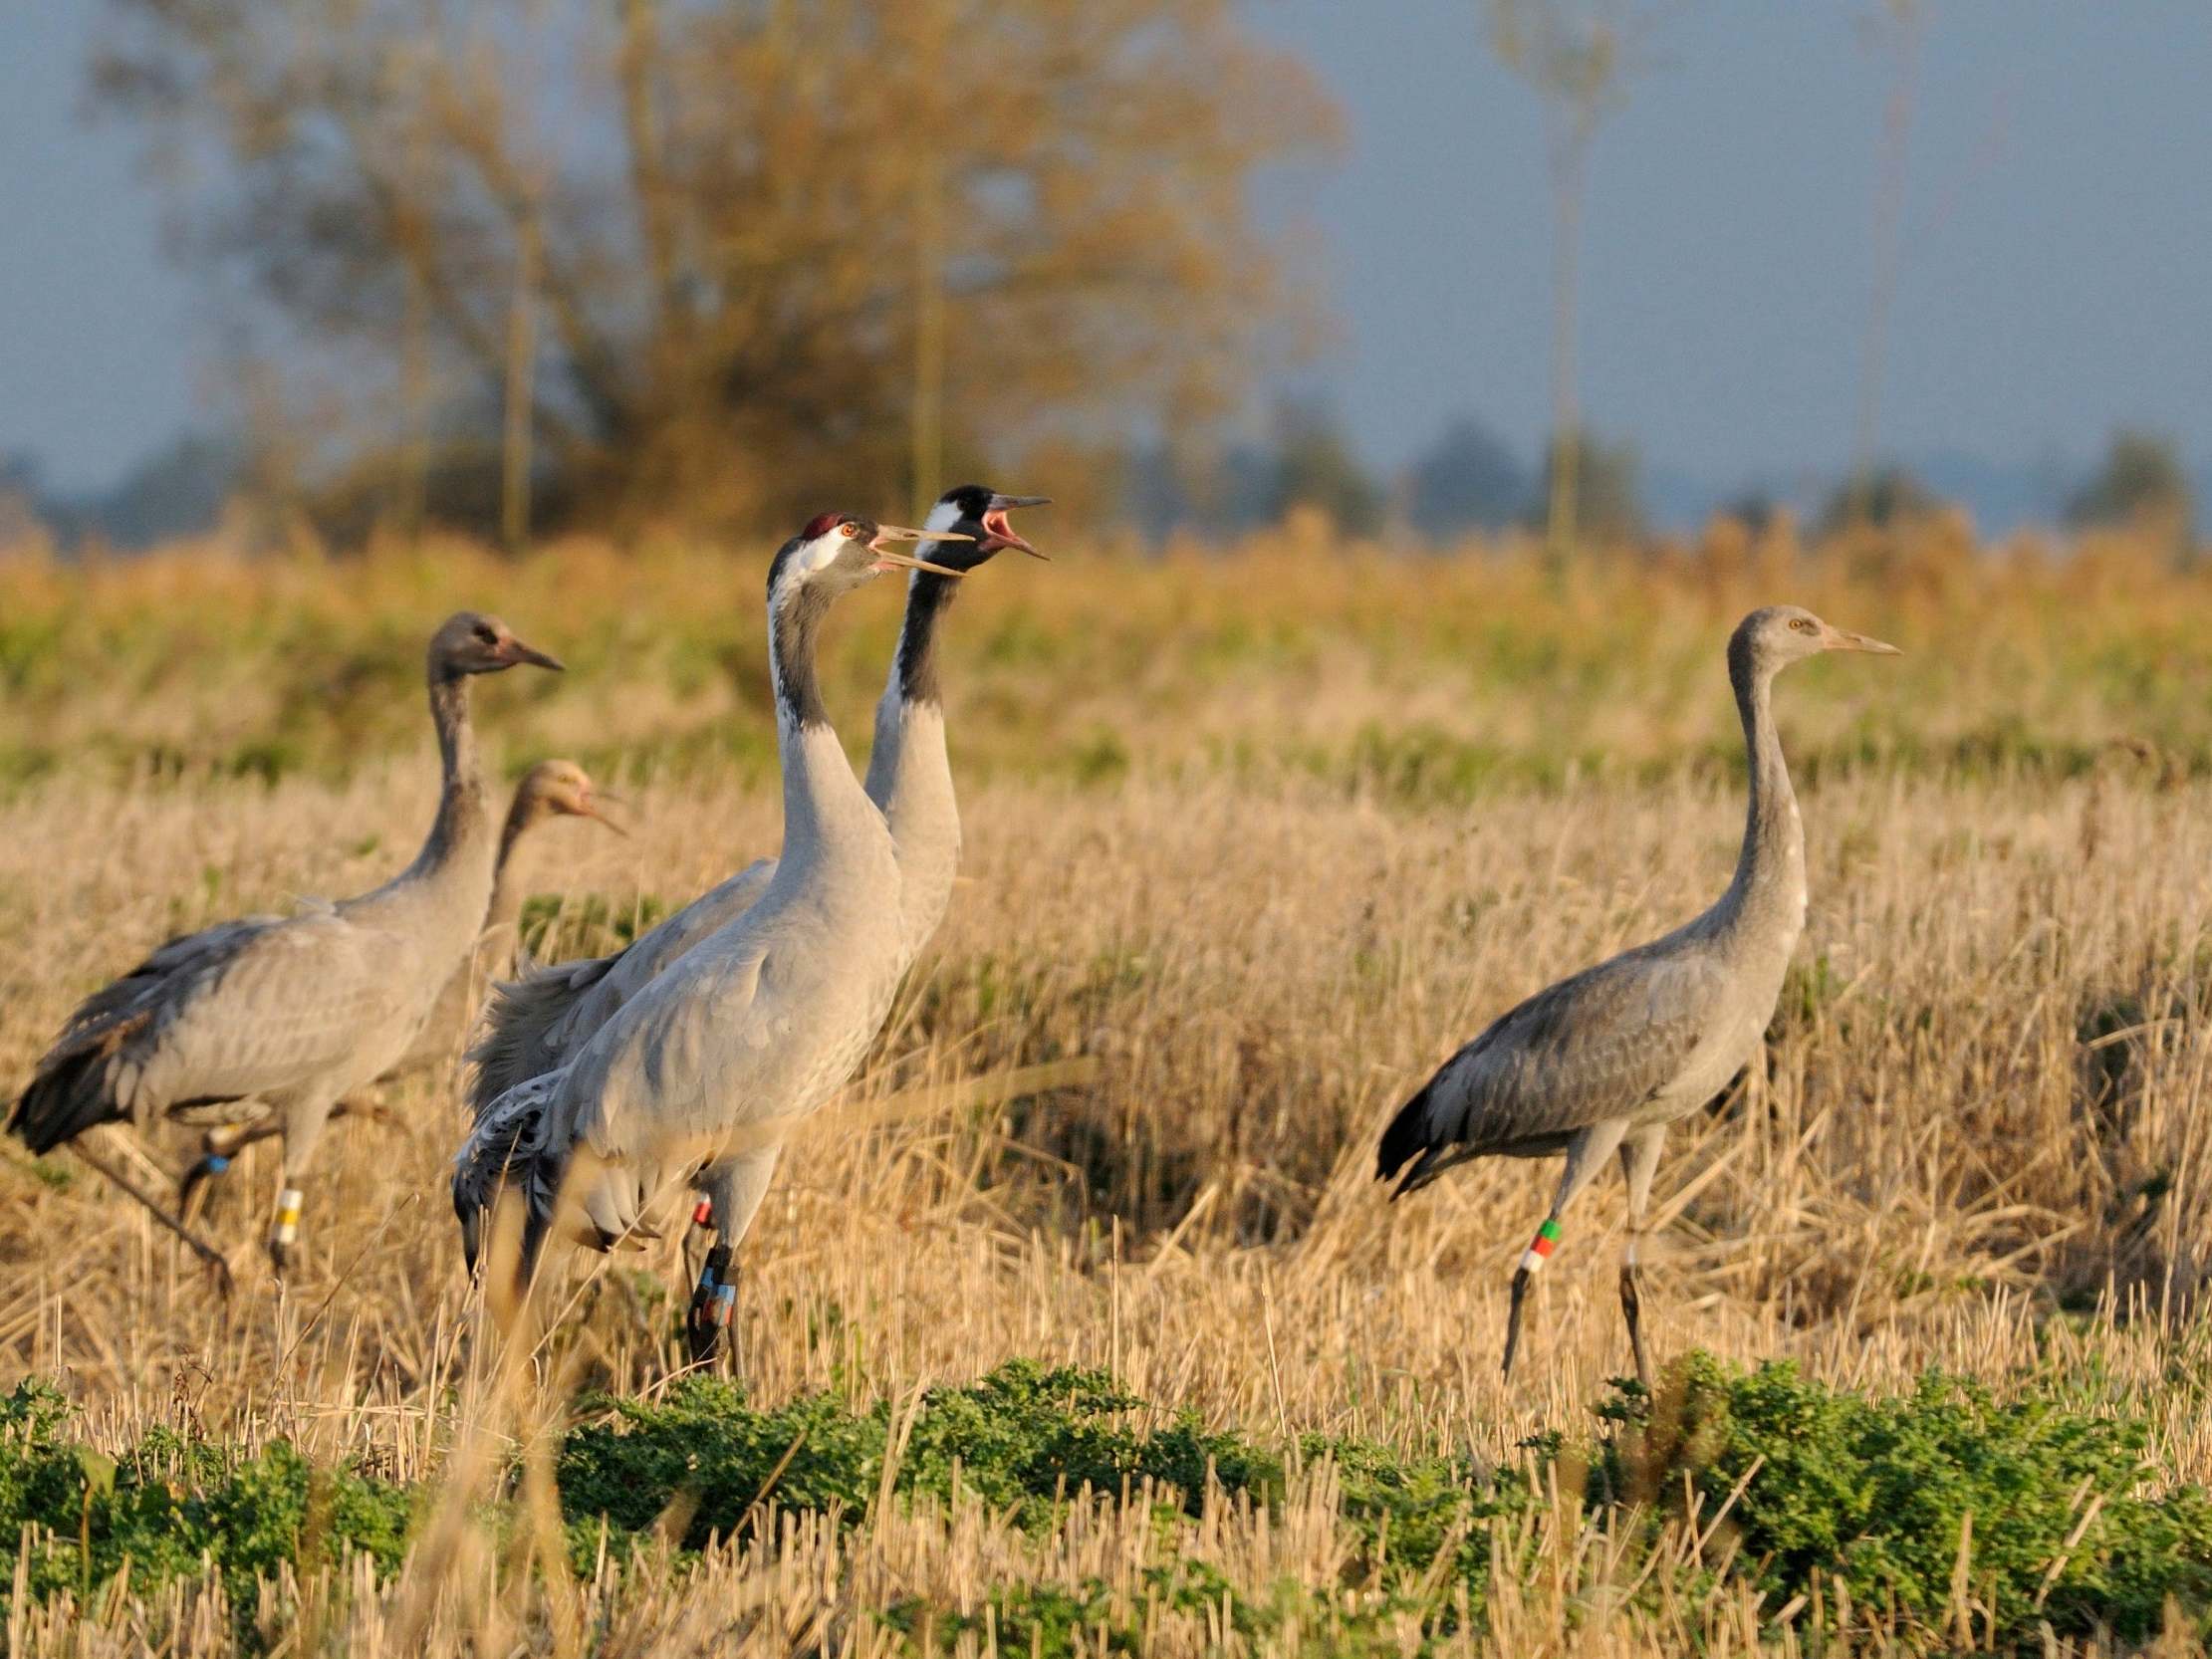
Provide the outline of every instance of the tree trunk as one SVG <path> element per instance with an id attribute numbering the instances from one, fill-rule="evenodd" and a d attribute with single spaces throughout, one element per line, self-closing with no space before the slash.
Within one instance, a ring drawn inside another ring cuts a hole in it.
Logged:
<path id="1" fill-rule="evenodd" d="M 501 528 L 503 544 L 511 554 L 525 550 L 529 535 L 536 339 L 534 310 L 542 234 L 537 212 L 527 208 L 518 224 L 515 285 L 510 308 L 503 424 Z"/>
<path id="2" fill-rule="evenodd" d="M 1578 131 L 1565 136 L 1554 166 L 1553 328 L 1551 360 L 1552 426 L 1546 553 L 1547 565 L 1555 582 L 1563 576 L 1576 547 L 1581 437 L 1576 380 L 1575 338 L 1580 229 L 1588 158 L 1588 138 Z"/>
<path id="3" fill-rule="evenodd" d="M 632 191 L 638 207 L 641 244 L 648 276 L 652 310 L 648 326 L 649 347 L 658 368 L 666 368 L 673 352 L 678 297 L 676 293 L 674 203 L 663 163 L 653 79 L 659 41 L 652 0 L 621 0 L 622 35 L 618 59 L 618 75 Z"/>
<path id="4" fill-rule="evenodd" d="M 933 153 L 924 160 L 917 209 L 917 252 L 914 379 L 911 414 L 911 492 L 918 525 L 942 485 L 945 343 L 943 184 L 941 159 Z"/>

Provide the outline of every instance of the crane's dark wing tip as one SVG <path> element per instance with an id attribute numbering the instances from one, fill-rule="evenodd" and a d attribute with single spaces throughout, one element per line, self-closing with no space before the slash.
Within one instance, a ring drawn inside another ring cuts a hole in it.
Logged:
<path id="1" fill-rule="evenodd" d="M 113 1096 L 109 1063 L 115 1047 L 112 1043 L 82 1044 L 57 1056 L 50 1055 L 16 1103 L 7 1126 L 39 1157 L 99 1124 L 127 1116 Z"/>
<path id="2" fill-rule="evenodd" d="M 476 1271 L 482 1244 L 482 1210 L 462 1191 L 460 1180 L 455 1181 L 454 1206 L 461 1233 L 465 1271 L 473 1278 Z"/>
<path id="3" fill-rule="evenodd" d="M 1425 1084 L 1402 1105 L 1384 1130 L 1377 1149 L 1376 1180 L 1391 1180 L 1415 1155 L 1429 1150 L 1427 1112 L 1431 1084 Z M 1393 1198 L 1406 1189 L 1401 1183 Z"/>

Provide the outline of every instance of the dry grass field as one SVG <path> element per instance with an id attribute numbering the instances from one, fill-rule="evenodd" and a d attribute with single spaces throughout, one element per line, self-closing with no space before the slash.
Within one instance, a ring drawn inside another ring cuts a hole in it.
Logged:
<path id="1" fill-rule="evenodd" d="M 801 1130 L 743 1258 L 740 1383 L 678 1382 L 679 1241 L 563 1270 L 564 1320 L 520 1385 L 498 1388 L 443 1189 L 460 1126 L 450 1086 L 393 1090 L 394 1126 L 343 1125 L 308 1200 L 306 1264 L 279 1290 L 259 1264 L 275 1143 L 243 1157 L 205 1215 L 240 1273 L 227 1303 L 169 1237 L 68 1156 L 0 1161 L 0 1516 L 25 1529 L 6 1595 L 10 1653 L 1582 1653 L 2196 1652 L 2212 1597 L 2212 1351 L 2198 1294 L 2212 1268 L 2212 576 L 2170 574 L 2131 547 L 1976 549 L 1956 530 L 1814 552 L 1727 535 L 1546 583 L 1522 549 L 1391 557 L 1294 528 L 1264 545 L 1156 560 L 1051 542 L 1053 566 L 1000 558 L 951 617 L 945 669 L 968 848 L 962 888 L 846 1104 Z M 494 608 L 572 671 L 482 683 L 477 715 L 504 770 L 571 753 L 629 798 L 630 839 L 561 821 L 528 845 L 546 950 L 600 949 L 775 843 L 777 813 L 758 597 L 766 551 L 564 546 L 511 566 L 462 547 L 389 552 L 364 565 L 245 563 L 191 550 L 84 572 L 0 563 L 0 1074 L 13 1087 L 74 1002 L 169 932 L 378 881 L 410 853 L 434 795 L 418 642 L 458 602 Z M 1669 1138 L 1646 1305 L 1669 1369 L 1648 1412 L 1608 1381 L 1629 1368 L 1614 1296 L 1622 1194 L 1608 1171 L 1536 1288 L 1519 1375 L 1498 1380 L 1508 1274 L 1549 1198 L 1557 1164 L 1479 1164 L 1394 1207 L 1370 1179 L 1373 1137 L 1397 1100 L 1493 1014 L 1562 973 L 1675 924 L 1725 884 L 1740 836 L 1742 767 L 1720 650 L 1737 614 L 1782 597 L 1901 644 L 1907 657 L 1814 662 L 1777 688 L 1808 826 L 1812 912 L 1762 1068 Z M 858 751 L 898 611 L 885 583 L 840 608 L 825 684 Z M 1007 1072 L 1052 1063 L 1059 1085 L 1004 1098 Z"/>

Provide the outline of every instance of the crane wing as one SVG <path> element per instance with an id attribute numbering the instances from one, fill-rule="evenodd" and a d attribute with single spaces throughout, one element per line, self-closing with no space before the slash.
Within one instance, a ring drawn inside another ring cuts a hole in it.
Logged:
<path id="1" fill-rule="evenodd" d="M 19 1101 L 12 1124 L 36 1149 L 56 1144 L 96 1122 L 128 1115 L 141 1120 L 180 1105 L 275 1094 L 342 1067 L 366 1028 L 389 1020 L 398 1007 L 396 938 L 322 911 L 293 917 L 253 916 L 167 941 L 128 973 L 90 997 L 72 1015 Z"/>
<path id="2" fill-rule="evenodd" d="M 1411 1161 L 1398 1192 L 1421 1186 L 1451 1164 L 1487 1154 L 1532 1155 L 1558 1150 L 1577 1132 L 1604 1119 L 1629 1114 L 1676 1079 L 1723 1008 L 1728 981 L 1706 958 L 1644 946 L 1563 980 L 1513 1008 L 1452 1057 L 1402 1108 L 1384 1134 L 1377 1173 L 1387 1179 Z"/>
<path id="3" fill-rule="evenodd" d="M 766 857 L 751 864 L 662 921 L 612 956 L 551 965 L 494 986 L 479 1024 L 479 1037 L 467 1056 L 471 1070 L 466 1093 L 473 1117 L 481 1119 L 500 1097 L 525 1080 L 568 1065 L 622 1007 L 697 944 L 750 909 L 769 886 L 777 861 Z"/>
<path id="4" fill-rule="evenodd" d="M 762 942 L 745 942 L 735 949 L 694 952 L 623 1007 L 565 1073 L 574 1110 L 570 1136 L 606 1157 L 682 1158 L 695 1140 L 699 1156 L 732 1126 L 734 1100 L 746 1092 L 743 1055 L 767 1051 L 781 1034 L 767 1029 L 759 991 L 770 956 Z"/>

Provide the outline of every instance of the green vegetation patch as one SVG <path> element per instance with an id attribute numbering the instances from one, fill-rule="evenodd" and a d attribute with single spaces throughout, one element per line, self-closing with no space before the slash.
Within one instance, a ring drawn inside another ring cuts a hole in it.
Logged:
<path id="1" fill-rule="evenodd" d="M 1908 1645 L 1941 1648 L 1964 1606 L 1982 1639 L 2034 1648 L 2043 1631 L 2140 1640 L 2163 1627 L 2169 1606 L 2202 1628 L 2212 1604 L 2212 1498 L 2158 1480 L 2143 1419 L 2048 1377 L 2009 1402 L 1964 1379 L 1930 1373 L 1908 1394 L 1877 1398 L 1819 1384 L 1785 1363 L 1745 1371 L 1693 1353 L 1672 1370 L 1654 1400 L 1617 1383 L 1587 1439 L 1547 1434 L 1501 1466 L 1459 1452 L 1318 1437 L 1274 1446 L 1135 1399 L 1099 1372 L 1010 1361 L 973 1383 L 858 1410 L 832 1392 L 757 1409 L 728 1381 L 686 1377 L 657 1400 L 597 1399 L 567 1437 L 557 1466 L 563 1512 L 579 1561 L 679 1526 L 686 1552 L 745 1532 L 768 1507 L 830 1515 L 858 1527 L 879 1502 L 978 1503 L 1035 1537 L 1060 1527 L 1082 1496 L 1144 1507 L 1163 1549 L 1124 1582 L 1007 1581 L 971 1605 L 918 1593 L 877 1611 L 890 1627 L 938 1643 L 971 1628 L 1043 1653 L 1131 1648 L 1157 1610 L 1200 1613 L 1248 1639 L 1293 1628 L 1340 1648 L 1386 1647 L 1409 1618 L 1435 1634 L 1484 1617 L 1495 1573 L 1541 1575 L 1536 1518 L 1559 1495 L 1615 1535 L 1621 1584 L 1647 1600 L 1738 1582 L 1764 1591 L 1770 1612 L 1821 1589 L 1832 1612 L 1837 1589 Z M 364 1552 L 385 1573 L 397 1566 L 428 1494 L 346 1466 L 320 1466 L 281 1441 L 249 1453 L 155 1429 L 119 1461 L 86 1446 L 54 1390 L 26 1382 L 0 1403 L 0 1528 L 27 1542 L 31 1594 L 90 1593 L 128 1565 L 134 1588 L 211 1570 L 243 1608 L 281 1563 L 308 1568 Z M 1326 1465 L 1344 1546 L 1335 1583 L 1240 1584 L 1196 1552 L 1194 1519 L 1208 1501 L 1272 1510 Z M 1704 1543 L 1684 1550 L 1685 1523 Z"/>
<path id="2" fill-rule="evenodd" d="M 30 1593 L 42 1599 L 65 1589 L 86 1597 L 126 1567 L 141 1588 L 209 1568 L 222 1576 L 234 1608 L 254 1607 L 257 1582 L 288 1562 L 307 1570 L 364 1551 L 386 1573 L 400 1563 L 418 1497 L 413 1489 L 348 1469 L 316 1465 L 289 1444 L 277 1441 L 250 1455 L 154 1428 L 122 1460 L 111 1459 L 69 1435 L 69 1413 L 60 1395 L 45 1384 L 25 1380 L 0 1403 L 0 1526 L 11 1542 L 33 1533 L 27 1558 Z"/>
<path id="3" fill-rule="evenodd" d="M 1618 1426 L 1602 1445 L 1602 1486 L 1612 1498 L 1657 1498 L 1679 1509 L 1685 1473 L 1709 1518 L 1725 1515 L 1739 1544 L 1736 1569 L 1770 1592 L 1770 1606 L 1809 1590 L 1816 1568 L 1865 1606 L 1893 1604 L 1903 1618 L 1932 1630 L 1948 1622 L 1957 1589 L 1981 1604 L 2001 1641 L 2029 1643 L 2043 1620 L 2063 1634 L 2104 1628 L 2132 1640 L 2159 1630 L 2169 1597 L 2201 1622 L 2212 1601 L 2212 1499 L 2195 1486 L 2158 1491 L 2144 1422 L 2128 1414 L 2096 1412 L 2041 1389 L 2002 1403 L 1980 1384 L 1931 1372 L 1908 1395 L 1874 1398 L 1823 1386 L 1783 1363 L 1745 1373 L 1694 1352 L 1675 1369 L 1646 1419 L 1620 1401 L 1603 1410 Z"/>
<path id="4" fill-rule="evenodd" d="M 1175 1494 L 1172 1507 L 1195 1515 L 1210 1475 L 1225 1491 L 1275 1502 L 1285 1484 L 1282 1459 L 1233 1434 L 1208 1431 L 1187 1411 L 1148 1428 L 1133 1420 L 1145 1404 L 1115 1388 L 1102 1373 L 1008 1361 L 971 1386 L 931 1390 L 904 1424 L 892 1402 L 856 1414 L 831 1394 L 808 1396 L 767 1411 L 750 1410 L 737 1386 L 713 1378 L 686 1378 L 658 1403 L 606 1399 L 606 1419 L 572 1431 L 558 1469 L 564 1508 L 573 1517 L 605 1517 L 616 1528 L 634 1532 L 650 1524 L 680 1490 L 694 1507 L 683 1542 L 690 1548 L 735 1532 L 755 1504 L 771 1494 L 779 1507 L 862 1516 L 877 1497 L 894 1438 L 904 1429 L 891 1490 L 938 1500 L 976 1499 L 1030 1529 L 1049 1528 L 1083 1487 L 1107 1496 L 1157 1487 Z"/>

